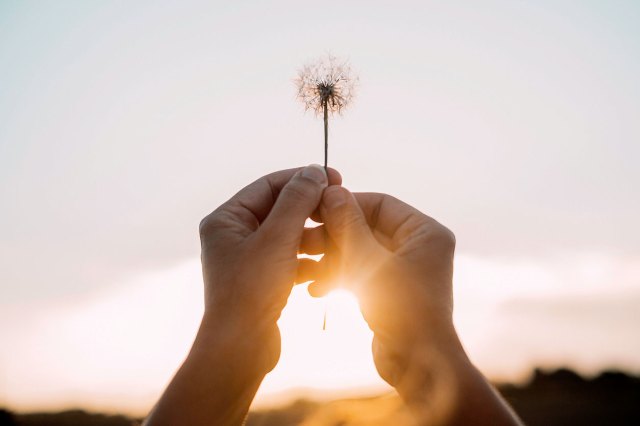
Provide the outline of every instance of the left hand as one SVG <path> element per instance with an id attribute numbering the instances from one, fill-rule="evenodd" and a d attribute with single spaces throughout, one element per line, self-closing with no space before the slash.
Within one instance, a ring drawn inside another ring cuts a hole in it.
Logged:
<path id="1" fill-rule="evenodd" d="M 264 176 L 246 187 L 202 220 L 200 227 L 203 272 L 205 289 L 205 311 L 201 332 L 212 329 L 219 340 L 222 332 L 223 339 L 251 357 L 252 363 L 263 375 L 274 368 L 280 356 L 280 334 L 276 323 L 286 303 L 295 282 L 311 281 L 320 269 L 317 263 L 308 259 L 297 259 L 297 253 L 306 251 L 300 246 L 307 240 L 312 246 L 319 231 L 304 230 L 305 222 L 317 209 L 327 184 L 341 184 L 341 176 L 336 170 L 328 169 L 328 178 L 322 166 L 313 165 L 303 168 L 284 170 Z"/>

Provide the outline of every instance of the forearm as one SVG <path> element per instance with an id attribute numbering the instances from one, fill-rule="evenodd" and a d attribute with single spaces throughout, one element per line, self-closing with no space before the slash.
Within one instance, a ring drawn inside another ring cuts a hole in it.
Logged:
<path id="1" fill-rule="evenodd" d="M 433 345 L 421 346 L 415 350 L 403 378 L 396 388 L 398 392 L 421 425 L 490 425 L 494 426 L 507 425 L 520 425 L 521 422 L 493 387 L 471 363 L 458 341 L 446 347 Z"/>
<path id="2" fill-rule="evenodd" d="M 183 424 L 196 425 L 239 425 L 243 423 L 253 399 L 267 371 L 256 363 L 254 358 L 260 350 L 251 339 L 220 327 L 209 327 L 211 321 L 204 320 L 189 354 L 144 424 L 150 426 Z"/>

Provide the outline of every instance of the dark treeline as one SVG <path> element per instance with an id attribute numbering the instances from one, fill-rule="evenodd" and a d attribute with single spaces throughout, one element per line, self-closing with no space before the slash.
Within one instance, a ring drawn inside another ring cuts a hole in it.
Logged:
<path id="1" fill-rule="evenodd" d="M 583 425 L 640 425 L 640 377 L 614 371 L 604 372 L 595 378 L 587 379 L 568 369 L 561 369 L 550 372 L 536 370 L 526 385 L 497 385 L 500 391 L 528 426 Z M 352 424 L 349 419 L 358 418 L 358 413 L 366 412 L 372 424 L 398 424 L 403 409 L 396 397 L 385 396 L 377 398 L 364 398 L 323 403 L 301 400 L 282 408 L 251 412 L 247 421 L 247 426 L 293 426 L 308 421 L 313 424 L 340 425 L 347 426 Z M 109 416 L 76 410 L 53 413 L 14 413 L 5 409 L 0 409 L 0 426 L 124 426 L 139 425 L 142 420 L 119 416 Z"/>
<path id="2" fill-rule="evenodd" d="M 531 381 L 525 386 L 503 385 L 498 388 L 527 425 L 640 425 L 640 377 L 632 376 L 616 371 L 607 371 L 592 379 L 588 380 L 568 369 L 561 369 L 546 374 L 540 370 L 535 371 Z"/>

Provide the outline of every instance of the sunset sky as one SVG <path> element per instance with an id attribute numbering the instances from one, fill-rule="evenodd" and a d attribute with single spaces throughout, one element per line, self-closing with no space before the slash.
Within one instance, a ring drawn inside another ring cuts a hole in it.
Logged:
<path id="1" fill-rule="evenodd" d="M 142 414 L 150 408 L 188 351 L 202 311 L 198 221 L 248 183 L 269 172 L 323 161 L 322 122 L 296 101 L 293 81 L 300 66 L 328 52 L 348 59 L 361 80 L 352 108 L 330 122 L 329 164 L 340 171 L 349 190 L 388 192 L 441 221 L 456 233 L 458 243 L 455 269 L 456 324 L 471 358 L 490 378 L 522 381 L 534 366 L 570 366 L 588 374 L 612 367 L 640 373 L 640 78 L 640 4 L 636 1 L 335 2 L 79 1 L 0 3 L 0 404 L 20 410 L 77 406 Z M 317 301 L 298 286 L 282 316 L 283 351 L 280 364 L 264 381 L 256 403 L 268 404 L 293 395 L 337 395 L 388 390 L 375 372 L 370 354 L 370 334 L 351 295 L 340 293 Z M 322 332 L 322 315 L 328 311 L 328 329 Z"/>

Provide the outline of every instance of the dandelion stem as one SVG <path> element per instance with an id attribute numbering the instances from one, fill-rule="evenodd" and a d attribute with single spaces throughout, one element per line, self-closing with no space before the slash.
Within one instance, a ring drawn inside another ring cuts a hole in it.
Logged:
<path id="1" fill-rule="evenodd" d="M 323 102 L 324 125 L 324 165 L 325 171 L 327 170 L 328 160 L 328 108 L 327 101 L 326 98 Z"/>
<path id="2" fill-rule="evenodd" d="M 324 164 L 325 172 L 327 172 L 328 158 L 328 110 L 326 98 L 323 103 L 324 127 Z M 326 301 L 325 306 L 323 322 L 322 330 L 325 331 L 326 327 L 327 316 Z"/>
<path id="3" fill-rule="evenodd" d="M 325 331 L 326 331 L 326 324 L 327 318 L 326 305 L 325 308 L 323 322 L 322 330 Z"/>

